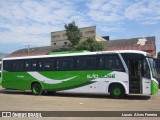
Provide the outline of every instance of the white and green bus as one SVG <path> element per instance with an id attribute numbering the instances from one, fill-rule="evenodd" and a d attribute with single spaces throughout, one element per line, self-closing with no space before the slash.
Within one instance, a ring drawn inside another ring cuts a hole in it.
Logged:
<path id="1" fill-rule="evenodd" d="M 123 50 L 121 51 L 109 51 L 91 52 L 71 53 L 67 52 L 57 53 L 51 55 L 33 56 L 20 57 L 4 58 L 2 65 L 2 87 L 7 89 L 28 90 L 32 90 L 33 94 L 38 95 L 42 94 L 44 92 L 53 92 L 60 91 L 88 93 L 109 93 L 114 98 L 121 98 L 128 94 L 140 94 L 151 95 L 157 93 L 158 89 L 158 83 L 155 76 L 156 71 L 154 66 L 154 62 L 152 58 L 148 53 L 140 51 L 130 50 Z"/>

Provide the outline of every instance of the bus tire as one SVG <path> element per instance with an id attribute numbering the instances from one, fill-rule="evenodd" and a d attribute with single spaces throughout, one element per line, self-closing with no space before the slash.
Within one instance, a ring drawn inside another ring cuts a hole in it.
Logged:
<path id="1" fill-rule="evenodd" d="M 32 93 L 35 95 L 41 95 L 43 93 L 41 85 L 38 83 L 34 83 L 32 86 Z"/>
<path id="2" fill-rule="evenodd" d="M 110 94 L 112 98 L 119 99 L 124 97 L 125 95 L 125 90 L 123 86 L 119 84 L 114 84 L 116 85 L 112 85 L 110 90 Z"/>

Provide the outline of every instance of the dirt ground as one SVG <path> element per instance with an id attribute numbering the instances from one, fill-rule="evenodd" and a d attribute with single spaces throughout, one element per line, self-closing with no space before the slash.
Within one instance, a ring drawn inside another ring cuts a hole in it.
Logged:
<path id="1" fill-rule="evenodd" d="M 7 90 L 0 87 L 0 111 L 160 111 L 160 91 L 155 95 L 149 96 L 151 95 L 128 95 L 126 98 L 122 99 L 113 99 L 108 95 L 100 94 L 102 95 L 94 94 L 86 94 L 66 93 L 58 93 L 49 95 L 35 96 L 29 91 L 28 91 Z M 61 118 L 63 117 L 59 118 L 54 118 L 57 119 L 73 119 L 71 120 L 78 119 L 82 119 L 91 120 L 97 119 L 97 118 L 97 117 L 90 117 L 82 118 L 78 117 L 78 118 L 69 117 Z M 120 117 L 122 118 L 113 117 L 109 119 L 116 119 L 118 120 L 123 118 L 127 120 L 134 119 L 134 117 Z M 140 119 L 144 119 L 144 120 L 148 119 L 152 119 L 154 118 L 146 117 L 140 117 Z M 102 118 L 98 118 L 98 119 L 106 119 L 109 117 L 100 117 Z M 42 118 L 45 119 L 54 119 L 52 118 Z M 17 120 L 20 118 L 14 118 Z M 155 119 L 160 119 L 156 117 Z M 30 118 L 25 118 L 28 119 L 32 119 Z M 4 118 L 2 119 L 6 119 L 8 118 Z"/>

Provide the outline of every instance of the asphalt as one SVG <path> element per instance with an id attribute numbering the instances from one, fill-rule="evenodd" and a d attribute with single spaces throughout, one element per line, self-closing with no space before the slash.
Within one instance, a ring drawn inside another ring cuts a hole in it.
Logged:
<path id="1" fill-rule="evenodd" d="M 127 96 L 123 99 L 112 99 L 109 95 L 103 94 L 87 94 L 67 93 L 46 94 L 45 95 L 37 96 L 32 95 L 31 91 L 26 91 L 10 90 L 4 89 L 0 86 L 0 111 L 160 111 L 160 92 L 159 92 L 155 95 L 129 95 Z M 66 117 L 56 118 L 55 116 L 55 119 L 85 119 L 93 120 L 97 118 L 95 117 L 88 117 L 84 118 L 78 117 L 75 118 L 71 117 Z M 126 120 L 134 119 L 134 117 L 126 117 L 128 118 L 121 117 L 122 120 L 123 119 L 128 119 Z M 152 119 L 149 117 L 141 117 L 141 119 Z M 116 117 L 113 117 L 109 119 L 120 119 L 121 118 Z M 98 119 L 107 119 L 106 117 L 102 117 Z M 53 119 L 51 118 L 41 118 L 44 119 Z M 17 120 L 20 118 L 13 118 Z M 154 118 L 158 120 L 160 118 Z"/>

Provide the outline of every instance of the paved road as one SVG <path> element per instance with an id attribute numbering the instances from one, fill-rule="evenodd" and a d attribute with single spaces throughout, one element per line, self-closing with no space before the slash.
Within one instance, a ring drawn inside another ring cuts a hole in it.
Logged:
<path id="1" fill-rule="evenodd" d="M 30 91 L 21 91 L 7 90 L 0 87 L 0 111 L 160 111 L 160 92 L 157 94 L 152 96 L 142 95 L 128 95 L 126 98 L 122 99 L 111 99 L 109 95 L 82 94 L 68 93 L 58 93 L 51 95 L 34 96 Z M 84 118 L 87 119 L 96 119 L 94 118 Z M 64 118 L 67 119 L 75 119 L 73 118 Z M 140 119 L 145 119 L 146 120 L 146 118 L 142 118 Z M 107 119 L 105 118 L 100 118 L 103 119 Z M 119 119 L 117 118 L 112 118 L 115 119 Z M 80 119 L 82 118 L 78 118 L 76 119 Z M 129 119 L 133 119 L 135 118 L 131 118 Z"/>

